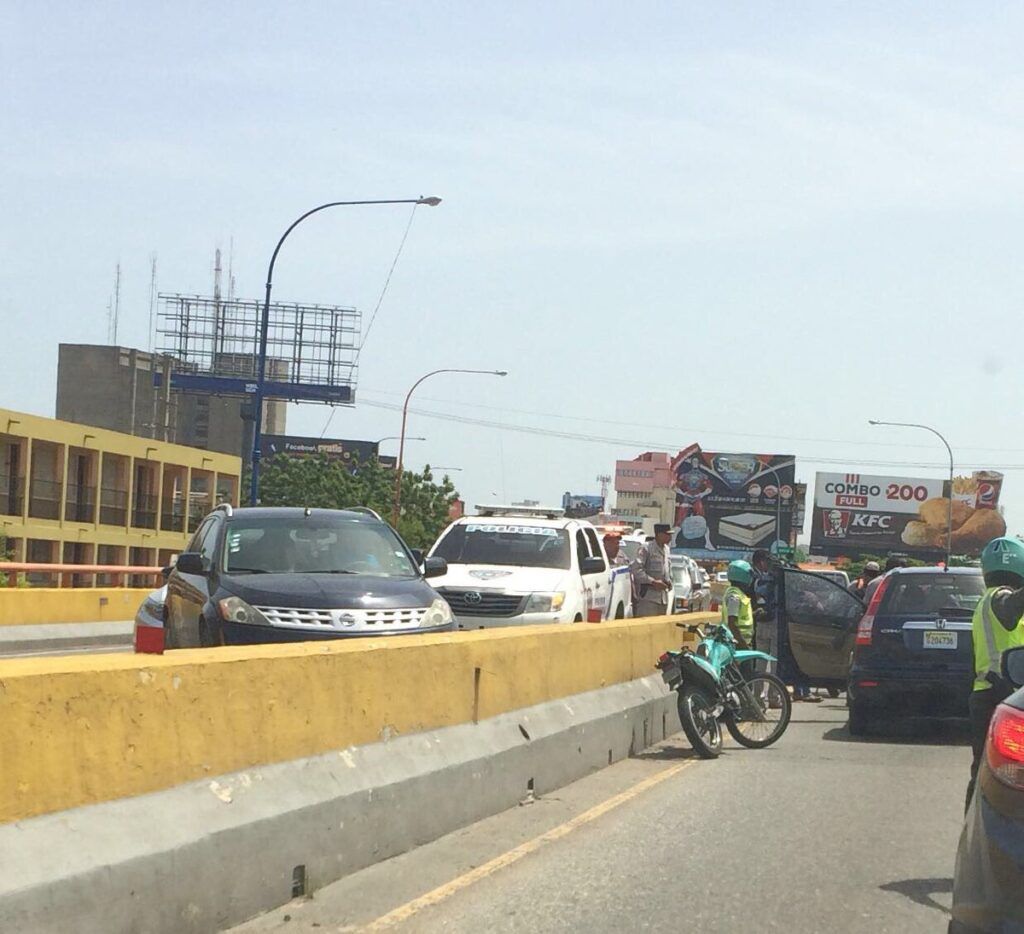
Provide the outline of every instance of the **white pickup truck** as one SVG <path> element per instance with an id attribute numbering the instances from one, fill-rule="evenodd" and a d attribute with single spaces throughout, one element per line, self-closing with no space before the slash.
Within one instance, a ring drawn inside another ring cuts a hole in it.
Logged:
<path id="1" fill-rule="evenodd" d="M 622 618 L 633 615 L 629 567 L 611 565 L 595 527 L 585 520 L 565 518 L 562 510 L 529 507 L 477 506 L 478 515 L 460 518 L 444 531 L 429 553 L 447 560 L 449 572 L 430 581 L 451 607 L 461 629 L 548 623 L 578 622 Z"/>

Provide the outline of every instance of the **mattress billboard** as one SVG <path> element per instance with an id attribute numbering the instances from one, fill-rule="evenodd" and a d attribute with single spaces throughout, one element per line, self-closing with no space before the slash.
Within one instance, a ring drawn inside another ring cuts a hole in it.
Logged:
<path id="1" fill-rule="evenodd" d="M 697 444 L 678 452 L 672 463 L 672 479 L 676 500 L 675 523 L 678 528 L 674 544 L 676 549 L 726 559 L 746 555 L 756 548 L 768 548 L 777 540 L 790 542 L 795 500 L 795 459 L 793 455 L 703 452 Z"/>
<path id="2" fill-rule="evenodd" d="M 811 533 L 811 553 L 832 556 L 864 554 L 885 555 L 892 553 L 904 554 L 926 560 L 933 560 L 945 554 L 951 499 L 952 503 L 952 552 L 957 555 L 977 556 L 988 541 L 1006 533 L 1006 524 L 997 507 L 1004 476 L 994 471 L 979 471 L 967 476 L 954 477 L 951 490 L 949 480 L 868 475 L 853 473 L 817 473 Z"/>

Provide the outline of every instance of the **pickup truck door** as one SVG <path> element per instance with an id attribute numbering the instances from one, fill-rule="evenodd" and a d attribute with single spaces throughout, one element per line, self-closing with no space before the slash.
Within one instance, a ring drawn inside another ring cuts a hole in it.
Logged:
<path id="1" fill-rule="evenodd" d="M 810 679 L 845 680 L 848 672 L 857 624 L 865 609 L 863 603 L 841 586 L 821 575 L 787 567 L 783 572 L 782 611 L 791 649 L 799 669 Z"/>

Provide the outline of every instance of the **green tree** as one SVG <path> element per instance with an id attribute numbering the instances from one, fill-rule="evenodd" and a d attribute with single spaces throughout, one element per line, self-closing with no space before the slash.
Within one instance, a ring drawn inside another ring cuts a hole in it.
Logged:
<path id="1" fill-rule="evenodd" d="M 260 481 L 260 503 L 266 506 L 290 506 L 337 509 L 355 506 L 370 507 L 389 522 L 394 504 L 395 471 L 373 459 L 364 463 L 346 464 L 325 456 L 304 456 L 276 455 L 263 462 Z M 410 547 L 429 548 L 448 522 L 449 510 L 458 494 L 447 476 L 437 484 L 428 465 L 420 472 L 404 470 L 402 480 L 402 511 L 397 529 Z"/>

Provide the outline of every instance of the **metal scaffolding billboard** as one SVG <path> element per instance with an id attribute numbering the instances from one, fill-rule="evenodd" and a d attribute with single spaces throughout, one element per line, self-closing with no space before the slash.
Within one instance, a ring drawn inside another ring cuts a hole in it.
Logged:
<path id="1" fill-rule="evenodd" d="M 170 386 L 176 390 L 224 395 L 247 395 L 256 392 L 257 362 L 262 301 L 160 293 L 157 333 L 158 352 L 174 359 Z M 269 312 L 265 397 L 270 399 L 352 405 L 357 378 L 361 313 L 352 307 L 271 302 Z"/>

